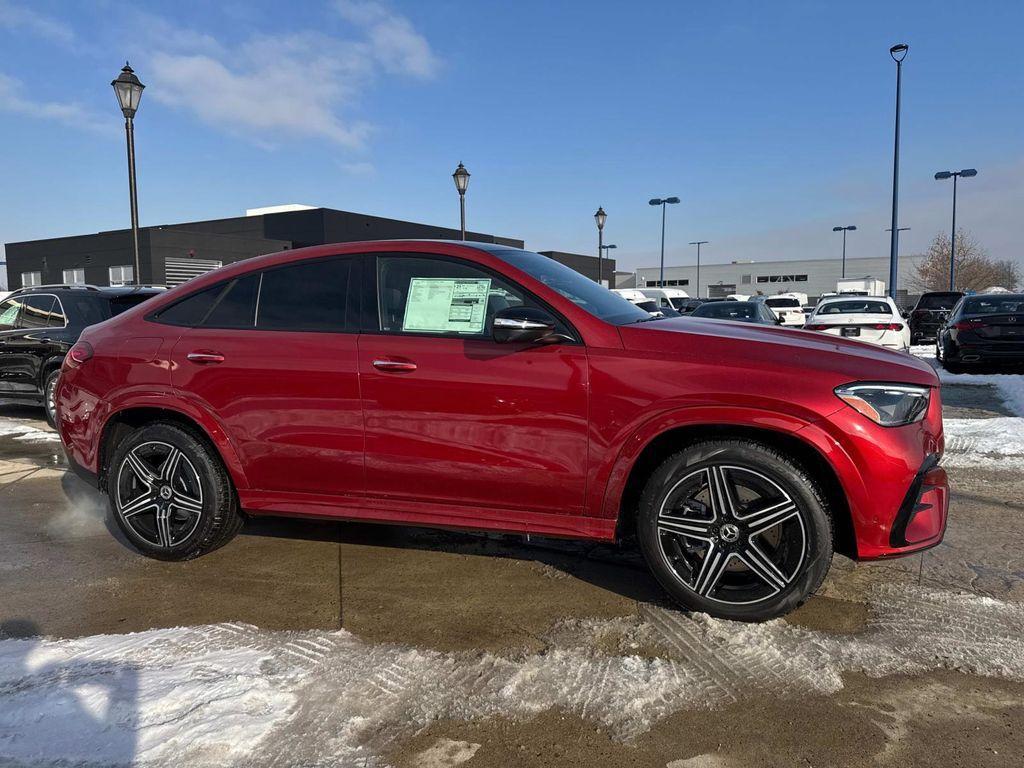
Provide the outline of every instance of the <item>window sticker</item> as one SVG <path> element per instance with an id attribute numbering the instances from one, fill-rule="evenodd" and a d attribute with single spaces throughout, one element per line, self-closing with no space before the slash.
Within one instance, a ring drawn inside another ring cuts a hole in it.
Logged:
<path id="1" fill-rule="evenodd" d="M 413 332 L 435 332 L 477 334 L 483 333 L 491 279 L 484 279 L 411 278 L 406 304 L 402 330 Z"/>

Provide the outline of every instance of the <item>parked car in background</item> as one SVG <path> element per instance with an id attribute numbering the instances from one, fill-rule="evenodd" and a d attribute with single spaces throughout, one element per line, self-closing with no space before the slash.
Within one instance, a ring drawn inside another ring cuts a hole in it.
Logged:
<path id="1" fill-rule="evenodd" d="M 861 344 L 777 328 L 679 318 L 649 322 L 650 314 L 562 264 L 539 254 L 497 245 L 438 241 L 375 241 L 291 250 L 239 262 L 204 275 L 84 332 L 66 358 L 57 391 L 59 432 L 73 470 L 108 493 L 113 517 L 126 539 L 147 556 L 180 561 L 210 552 L 233 538 L 247 512 L 514 532 L 605 541 L 635 534 L 650 569 L 672 597 L 688 608 L 738 620 L 764 620 L 793 610 L 822 584 L 834 551 L 866 560 L 908 554 L 940 543 L 946 522 L 948 487 L 941 465 L 942 421 L 938 376 L 924 361 Z"/>
<path id="2" fill-rule="evenodd" d="M 101 288 L 81 286 L 54 285 L 26 288 L 14 292 L 0 303 L 0 400 L 44 405 L 47 421 L 55 425 L 54 390 L 64 357 L 86 327 L 113 317 L 161 292 L 154 288 Z"/>
<path id="3" fill-rule="evenodd" d="M 723 301 L 723 299 L 699 298 L 690 298 L 682 301 L 679 311 L 681 314 L 686 315 L 692 313 L 697 308 L 707 303 Z"/>
<path id="4" fill-rule="evenodd" d="M 611 289 L 611 292 L 623 298 L 648 313 L 653 317 L 658 318 L 663 317 L 664 313 L 660 309 L 657 301 L 644 295 L 639 289 Z"/>
<path id="5" fill-rule="evenodd" d="M 1024 294 L 994 293 L 963 296 L 953 309 L 937 336 L 936 357 L 947 370 L 954 372 L 988 363 L 1002 363 L 1017 364 L 1024 363 Z"/>
<path id="6" fill-rule="evenodd" d="M 678 312 L 683 304 L 690 297 L 684 290 L 676 288 L 643 288 L 639 291 L 646 297 L 655 300 L 660 308 L 671 308 Z"/>
<path id="7" fill-rule="evenodd" d="M 750 301 L 766 304 L 780 319 L 782 325 L 803 327 L 806 317 L 802 307 L 807 301 L 806 295 L 800 294 L 781 294 L 770 296 L 753 296 Z"/>
<path id="8" fill-rule="evenodd" d="M 929 292 L 922 295 L 913 309 L 909 313 L 908 320 L 911 336 L 911 344 L 918 344 L 936 339 L 938 331 L 944 324 L 953 308 L 963 295 L 963 292 Z"/>
<path id="9" fill-rule="evenodd" d="M 723 301 L 705 303 L 693 310 L 689 316 L 713 319 L 727 320 L 764 325 L 782 325 L 781 320 L 764 303 L 745 301 Z"/>
<path id="10" fill-rule="evenodd" d="M 869 343 L 900 351 L 909 351 L 910 333 L 895 302 L 890 297 L 866 297 L 838 296 L 822 299 L 808 318 L 805 326 L 806 330 L 823 332 L 846 338 Z"/>

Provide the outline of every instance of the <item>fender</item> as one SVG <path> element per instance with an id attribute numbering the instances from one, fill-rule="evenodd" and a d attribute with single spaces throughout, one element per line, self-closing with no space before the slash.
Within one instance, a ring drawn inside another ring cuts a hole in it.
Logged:
<path id="1" fill-rule="evenodd" d="M 774 431 L 800 440 L 819 453 L 833 467 L 848 498 L 855 527 L 866 509 L 867 492 L 856 465 L 840 442 L 820 427 L 821 416 L 811 420 L 786 413 L 757 408 L 713 405 L 685 407 L 662 412 L 645 421 L 623 443 L 623 447 L 611 465 L 601 498 L 597 500 L 598 517 L 618 519 L 627 480 L 637 460 L 652 441 L 668 431 L 682 427 L 708 426 L 722 424 L 732 427 L 745 427 Z"/>
<path id="2" fill-rule="evenodd" d="M 227 432 L 216 416 L 186 399 L 179 397 L 170 398 L 170 393 L 149 390 L 134 392 L 125 397 L 118 399 L 104 418 L 102 429 L 104 434 L 111 419 L 124 411 L 141 408 L 154 408 L 174 412 L 194 422 L 212 443 L 220 455 L 237 490 L 249 490 L 249 485 L 237 452 Z"/>

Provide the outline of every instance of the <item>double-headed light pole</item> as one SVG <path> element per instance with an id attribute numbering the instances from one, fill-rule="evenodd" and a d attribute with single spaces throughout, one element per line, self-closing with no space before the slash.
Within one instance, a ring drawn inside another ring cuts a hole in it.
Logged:
<path id="1" fill-rule="evenodd" d="M 842 256 L 842 264 L 841 277 L 845 278 L 846 245 L 846 235 L 848 231 L 854 231 L 858 228 L 854 225 L 849 225 L 847 226 L 839 226 L 833 227 L 833 232 L 837 232 L 842 231 L 843 235 Z"/>
<path id="2" fill-rule="evenodd" d="M 654 206 L 660 205 L 662 209 L 661 248 L 660 264 L 659 283 L 659 287 L 664 287 L 664 261 L 665 239 L 665 223 L 666 219 L 665 208 L 667 204 L 679 204 L 681 200 L 677 197 L 669 197 L 667 198 L 654 198 L 649 200 L 649 205 Z"/>
<path id="3" fill-rule="evenodd" d="M 696 294 L 695 298 L 700 298 L 700 258 L 701 246 L 710 242 L 705 240 L 706 241 L 695 241 L 688 243 L 691 245 L 697 245 L 696 277 Z"/>
<path id="4" fill-rule="evenodd" d="M 957 171 L 944 171 L 935 173 L 934 178 L 937 180 L 953 179 L 952 220 L 950 244 L 951 253 L 950 256 L 950 267 L 949 290 L 954 292 L 954 268 L 956 225 L 957 182 L 959 177 L 970 178 L 977 175 L 977 169 L 970 168 Z"/>
<path id="5" fill-rule="evenodd" d="M 603 249 L 604 259 L 606 260 L 610 259 L 610 255 L 609 251 L 618 247 L 614 244 L 605 244 L 599 247 Z M 599 273 L 599 283 L 601 283 L 601 279 Z M 600 273 L 600 267 L 598 272 Z"/>
<path id="6" fill-rule="evenodd" d="M 452 177 L 460 199 L 460 220 L 461 240 L 466 241 L 466 223 L 465 200 L 465 194 L 469 184 L 470 174 L 461 161 L 452 175 Z"/>
<path id="7" fill-rule="evenodd" d="M 898 224 L 898 192 L 901 95 L 902 63 L 909 50 L 909 45 L 902 43 L 890 47 L 890 54 L 897 66 L 894 150 L 890 253 L 889 296 L 895 300 L 897 295 L 898 261 L 898 234 L 900 230 Z"/>
<path id="8" fill-rule="evenodd" d="M 140 103 L 142 93 L 145 87 L 134 73 L 127 61 L 119 76 L 110 83 L 115 91 L 120 107 L 125 118 L 129 180 L 131 224 L 134 262 L 133 282 L 137 285 L 141 283 L 138 223 L 138 213 L 134 139 L 134 118 Z"/>

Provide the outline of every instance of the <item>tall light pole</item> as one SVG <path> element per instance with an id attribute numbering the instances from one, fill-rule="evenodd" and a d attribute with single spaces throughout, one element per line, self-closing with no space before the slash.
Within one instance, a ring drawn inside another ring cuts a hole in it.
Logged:
<path id="1" fill-rule="evenodd" d="M 898 192 L 901 92 L 901 85 L 902 63 L 910 48 L 905 42 L 890 47 L 890 54 L 897 66 L 897 76 L 895 122 L 893 174 L 890 256 L 889 295 L 895 301 L 897 294 L 898 262 Z"/>
<path id="2" fill-rule="evenodd" d="M 699 278 L 700 268 L 700 257 L 701 245 L 708 243 L 710 241 L 693 241 L 688 244 L 697 246 L 697 257 L 696 280 L 696 290 L 697 292 L 695 298 L 700 298 L 700 282 Z"/>
<path id="3" fill-rule="evenodd" d="M 666 204 L 678 204 L 681 200 L 677 197 L 669 197 L 667 198 L 655 198 L 649 200 L 649 205 L 654 206 L 660 205 L 662 209 L 661 248 L 659 283 L 659 287 L 664 287 L 664 257 L 665 235 L 665 223 L 666 219 L 665 212 L 665 208 Z"/>
<path id="4" fill-rule="evenodd" d="M 141 83 L 127 61 L 119 76 L 110 83 L 115 91 L 120 107 L 125 118 L 129 180 L 130 208 L 134 264 L 134 278 L 133 282 L 137 285 L 141 284 L 141 277 L 138 226 L 138 214 L 134 138 L 134 120 L 145 86 Z"/>
<path id="5" fill-rule="evenodd" d="M 609 251 L 612 249 L 616 249 L 618 245 L 612 244 L 606 244 L 598 246 L 603 249 L 604 259 L 609 259 L 610 255 Z M 609 285 L 612 285 L 613 280 L 609 280 Z M 599 279 L 599 283 L 601 282 Z"/>
<path id="6" fill-rule="evenodd" d="M 603 230 L 608 215 L 604 212 L 603 207 L 599 206 L 598 210 L 595 212 L 594 217 L 598 231 L 599 242 L 598 253 L 598 283 L 601 284 L 603 279 L 603 263 L 602 258 L 603 252 Z"/>
<path id="7" fill-rule="evenodd" d="M 846 233 L 849 231 L 854 231 L 858 228 L 854 225 L 847 226 L 839 226 L 833 227 L 833 232 L 843 231 L 842 262 L 842 272 L 841 277 L 845 278 L 846 243 Z"/>
<path id="8" fill-rule="evenodd" d="M 977 170 L 972 168 L 953 172 L 949 171 L 938 172 L 933 176 L 937 180 L 944 180 L 949 178 L 953 178 L 953 189 L 952 212 L 950 268 L 950 273 L 949 290 L 954 292 L 954 267 L 956 223 L 957 182 L 959 177 L 970 178 L 977 175 Z"/>
<path id="9" fill-rule="evenodd" d="M 466 241 L 466 224 L 465 201 L 465 195 L 470 178 L 470 174 L 461 161 L 452 176 L 452 177 L 460 198 L 460 220 L 461 240 Z"/>

